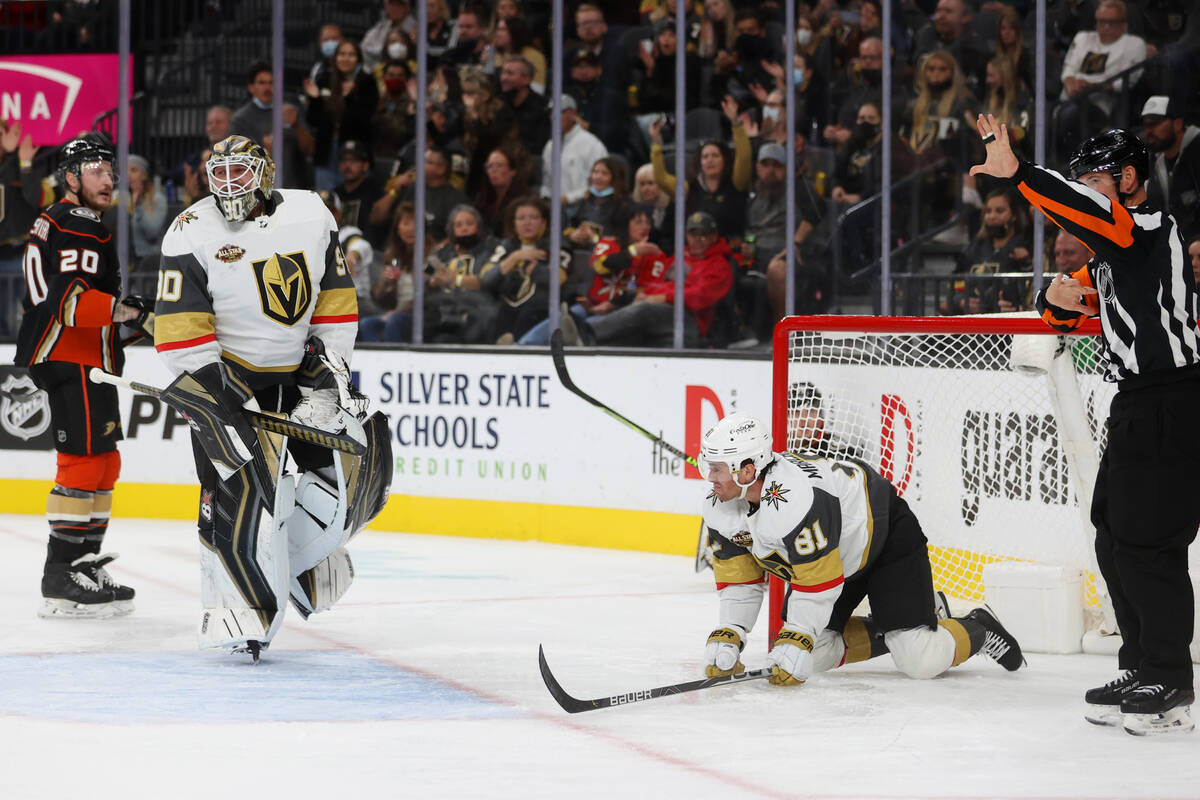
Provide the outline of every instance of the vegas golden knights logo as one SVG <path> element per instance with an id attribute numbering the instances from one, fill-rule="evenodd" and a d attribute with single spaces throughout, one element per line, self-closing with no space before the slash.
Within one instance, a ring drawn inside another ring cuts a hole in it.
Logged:
<path id="1" fill-rule="evenodd" d="M 271 258 L 252 262 L 263 312 L 267 317 L 290 327 L 302 319 L 311 301 L 312 295 L 312 285 L 308 267 L 303 250 L 288 254 L 274 254 Z"/>

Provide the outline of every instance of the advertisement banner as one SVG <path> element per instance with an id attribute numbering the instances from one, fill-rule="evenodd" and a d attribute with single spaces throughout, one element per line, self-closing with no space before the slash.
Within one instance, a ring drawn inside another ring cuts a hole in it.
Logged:
<path id="1" fill-rule="evenodd" d="M 115 54 L 86 55 L 0 56 L 0 117 L 10 124 L 19 121 L 23 134 L 30 134 L 36 146 L 57 146 L 92 128 L 96 117 L 115 108 L 119 98 L 119 56 Z M 133 56 L 129 60 L 129 91 L 132 96 Z"/>
<path id="2" fill-rule="evenodd" d="M 461 353 L 366 350 L 356 353 L 352 367 L 361 390 L 388 416 L 394 455 L 393 494 L 453 501 L 476 500 L 695 515 L 705 490 L 700 474 L 653 442 L 561 387 L 548 353 Z M 567 363 L 574 380 L 584 390 L 673 445 L 695 455 L 703 431 L 725 414 L 741 409 L 769 419 L 770 361 L 628 355 L 604 356 L 570 354 Z M 121 444 L 122 482 L 192 485 L 195 479 L 187 422 L 156 399 L 122 390 L 119 395 L 126 438 Z M 18 414 L 26 428 L 0 441 L 0 480 L 54 476 L 53 452 L 27 449 L 29 432 L 37 427 L 32 411 Z M 127 350 L 126 378 L 163 388 L 172 379 L 150 347 Z M 12 345 L 0 346 L 0 362 L 12 362 Z"/>

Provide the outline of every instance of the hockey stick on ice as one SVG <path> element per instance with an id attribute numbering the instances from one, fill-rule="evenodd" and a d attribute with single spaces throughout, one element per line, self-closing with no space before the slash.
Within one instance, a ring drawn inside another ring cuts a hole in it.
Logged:
<path id="1" fill-rule="evenodd" d="M 560 329 L 556 329 L 551 335 L 551 352 L 555 368 L 562 385 L 576 395 L 658 444 L 666 451 L 682 459 L 687 463 L 699 470 L 700 468 L 696 458 L 673 446 L 658 436 L 619 413 L 580 389 L 572 380 L 567 370 L 565 362 L 563 337 Z"/>
<path id="2" fill-rule="evenodd" d="M 622 694 L 590 700 L 581 700 L 571 696 L 565 692 L 552 673 L 545 658 L 542 646 L 539 644 L 539 664 L 542 677 L 551 695 L 565 711 L 571 714 L 649 700 L 667 696 L 759 679 L 769 678 L 771 674 L 770 667 L 722 677 L 703 679 L 648 689 L 632 691 Z"/>
<path id="3" fill-rule="evenodd" d="M 246 415 L 251 426 L 260 429 L 331 449 L 355 455 L 363 455 L 366 451 L 365 445 L 351 437 L 333 433 L 291 421 L 284 417 L 262 412 L 247 411 Z M 97 383 L 106 383 L 157 398 L 161 396 L 162 389 L 125 379 L 94 367 L 89 372 L 90 379 Z"/>

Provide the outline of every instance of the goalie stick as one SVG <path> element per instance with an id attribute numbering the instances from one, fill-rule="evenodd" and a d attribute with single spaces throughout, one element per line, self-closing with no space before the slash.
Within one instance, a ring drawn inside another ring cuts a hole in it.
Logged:
<path id="1" fill-rule="evenodd" d="M 349 436 L 333 433 L 317 428 L 294 422 L 282 416 L 276 416 L 269 413 L 245 410 L 250 426 L 353 455 L 363 455 L 367 448 L 360 442 Z M 128 380 L 94 367 L 89 371 L 89 378 L 96 383 L 106 383 L 157 398 L 161 396 L 162 390 L 152 386 Z"/>
<path id="2" fill-rule="evenodd" d="M 542 646 L 539 644 L 539 665 L 542 677 L 552 697 L 567 712 L 572 714 L 649 700 L 657 698 L 737 683 L 767 678 L 771 676 L 771 668 L 766 668 L 715 678 L 708 678 L 653 688 L 633 691 L 611 696 L 588 700 L 581 700 L 566 693 L 552 673 L 545 658 Z"/>
<path id="3" fill-rule="evenodd" d="M 563 335 L 560 328 L 552 331 L 550 343 L 553 362 L 560 381 L 568 390 L 659 445 L 668 452 L 680 458 L 698 470 L 700 467 L 696 458 L 664 441 L 661 437 L 644 428 L 580 389 L 572 380 L 565 364 Z"/>

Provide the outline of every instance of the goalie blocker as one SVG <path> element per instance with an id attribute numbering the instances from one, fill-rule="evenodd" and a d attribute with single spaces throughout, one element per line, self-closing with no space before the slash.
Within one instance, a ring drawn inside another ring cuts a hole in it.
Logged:
<path id="1" fill-rule="evenodd" d="M 366 450 L 360 455 L 327 449 L 249 426 L 242 404 L 278 411 L 296 407 L 302 390 L 294 386 L 273 386 L 253 392 L 222 362 L 183 374 L 162 393 L 162 398 L 182 412 L 192 429 L 194 457 L 201 486 L 199 517 L 203 612 L 199 634 L 201 647 L 229 647 L 254 653 L 267 646 L 281 624 L 288 598 L 303 617 L 330 608 L 345 592 L 353 577 L 353 567 L 344 545 L 383 510 L 391 485 L 391 443 L 386 419 L 381 413 L 356 415 L 338 405 L 323 421 L 326 430 L 360 441 Z M 297 379 L 308 383 L 323 371 L 306 359 Z"/>

